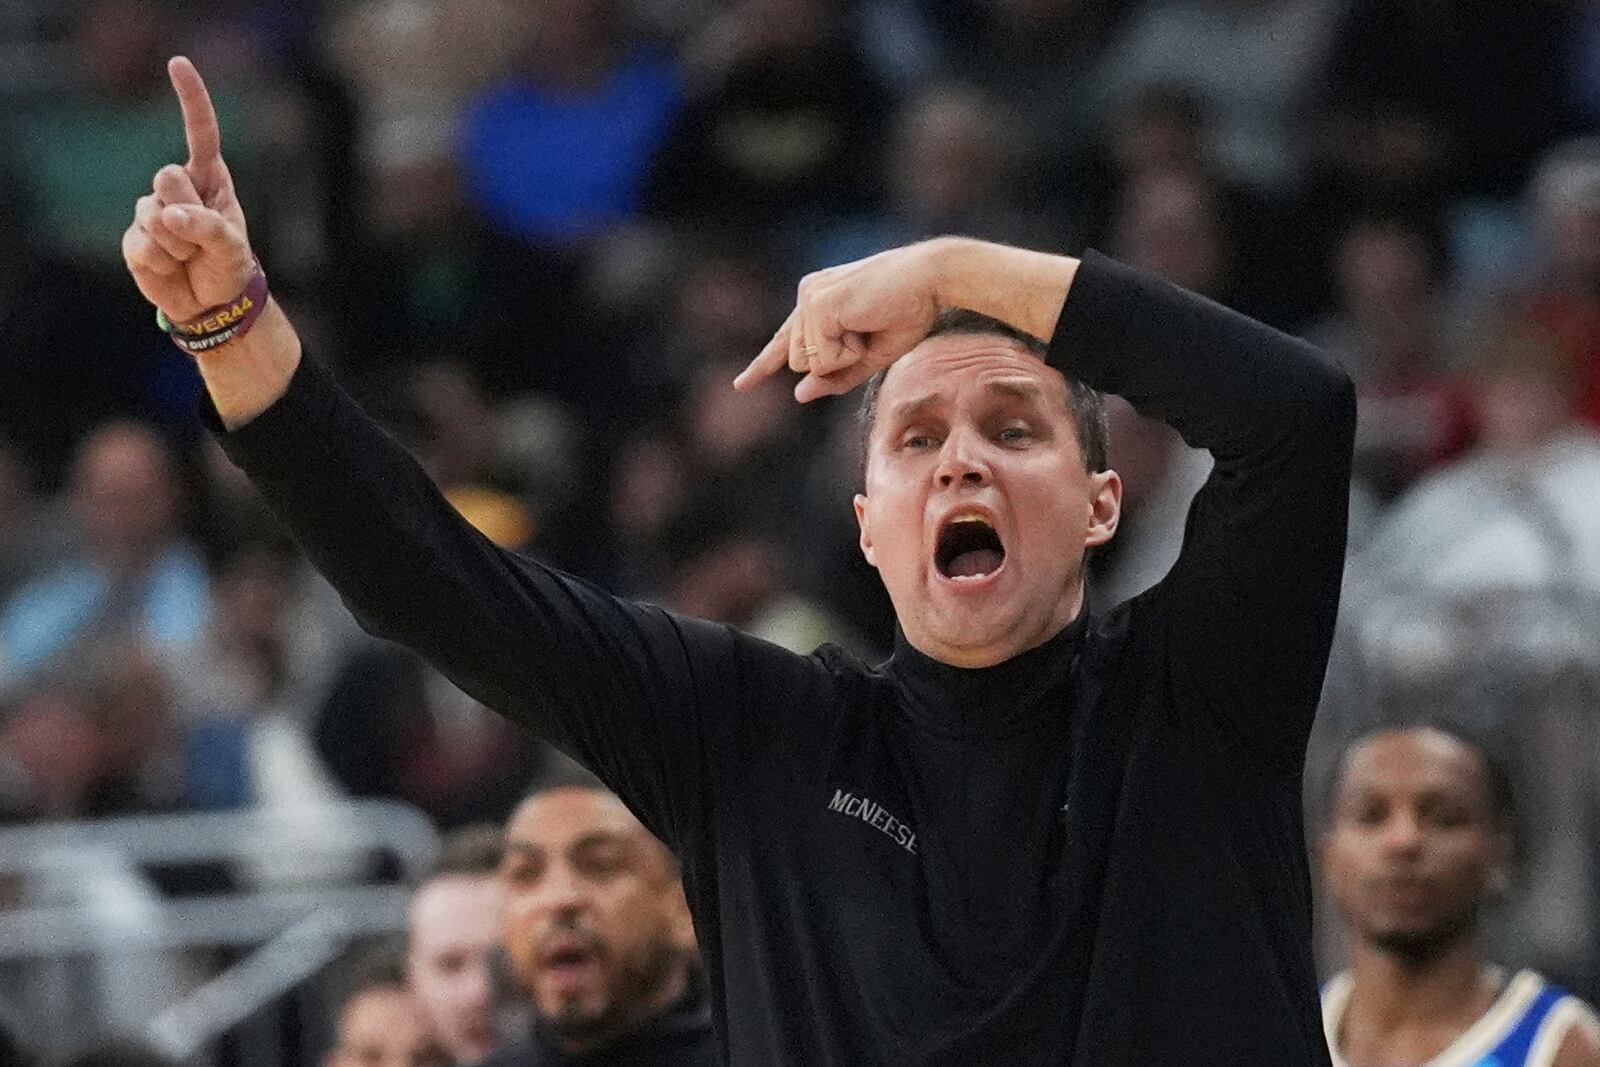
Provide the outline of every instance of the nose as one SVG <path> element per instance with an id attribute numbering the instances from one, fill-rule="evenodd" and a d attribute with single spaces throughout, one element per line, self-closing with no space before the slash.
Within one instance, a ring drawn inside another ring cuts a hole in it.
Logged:
<path id="1" fill-rule="evenodd" d="M 1423 842 L 1423 833 L 1420 820 L 1410 813 L 1398 813 L 1391 816 L 1384 828 L 1382 843 L 1386 850 L 1393 853 L 1408 854 L 1419 850 Z"/>
<path id="2" fill-rule="evenodd" d="M 959 484 L 975 487 L 987 485 L 991 478 L 991 472 L 972 433 L 967 430 L 958 430 L 949 434 L 942 448 L 936 472 L 936 478 L 941 488 L 951 488 Z"/>
<path id="3" fill-rule="evenodd" d="M 584 906 L 584 894 L 582 880 L 565 864 L 557 864 L 547 871 L 536 892 L 536 907 L 541 911 L 565 917 L 569 917 L 582 911 Z"/>

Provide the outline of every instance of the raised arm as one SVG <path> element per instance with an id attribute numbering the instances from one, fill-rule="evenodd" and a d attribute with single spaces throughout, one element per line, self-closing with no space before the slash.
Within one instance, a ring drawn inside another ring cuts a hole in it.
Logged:
<path id="1" fill-rule="evenodd" d="M 1140 411 L 1173 425 L 1190 445 L 1212 451 L 1216 467 L 1191 506 L 1181 556 L 1168 577 L 1142 599 L 1155 610 L 1144 613 L 1167 630 L 1174 684 L 1187 703 L 1200 707 L 1238 743 L 1273 763 L 1298 771 L 1319 698 L 1338 604 L 1343 569 L 1355 403 L 1349 379 L 1310 346 L 1203 298 L 1099 256 L 1084 262 L 1053 335 L 1050 360 L 1098 389 L 1124 396 Z"/>
<path id="2" fill-rule="evenodd" d="M 314 359 L 305 356 L 288 319 L 270 301 L 250 330 L 196 356 L 223 444 L 369 632 L 410 645 L 481 702 L 526 724 L 595 770 L 670 844 L 700 832 L 707 779 L 703 741 L 751 703 L 752 676 L 797 695 L 818 678 L 815 662 L 783 653 L 714 625 L 623 600 L 492 544 L 456 513 L 409 454 L 360 410 Z M 189 140 L 190 161 L 160 170 L 123 241 L 128 265 L 145 296 L 173 323 L 217 325 L 215 308 L 238 308 L 258 280 L 239 206 L 222 159 L 214 114 L 195 68 L 180 58 L 170 65 Z"/>
<path id="3" fill-rule="evenodd" d="M 1213 452 L 1215 471 L 1191 509 L 1183 554 L 1171 575 L 1140 605 L 1141 617 L 1165 628 L 1175 683 L 1185 704 L 1203 708 L 1234 740 L 1283 765 L 1298 767 L 1321 687 L 1337 604 L 1343 558 L 1355 397 L 1349 380 L 1309 346 L 1182 289 L 1093 254 L 1081 260 L 957 238 L 941 238 L 824 271 L 802 281 L 795 312 L 735 384 L 744 387 L 787 366 L 804 375 L 795 391 L 803 401 L 852 389 L 917 344 L 943 306 L 967 307 L 1052 340 L 1048 360 L 1065 374 L 1128 399 L 1138 410 L 1172 424 L 1190 444 Z"/>

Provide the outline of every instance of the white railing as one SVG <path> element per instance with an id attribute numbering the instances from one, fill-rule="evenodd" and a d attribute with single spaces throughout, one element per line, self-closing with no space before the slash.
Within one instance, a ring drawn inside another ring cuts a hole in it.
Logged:
<path id="1" fill-rule="evenodd" d="M 438 851 L 438 836 L 424 815 L 409 806 L 389 801 L 349 801 L 307 808 L 141 817 L 28 826 L 0 831 L 0 880 L 15 880 L 22 888 L 20 904 L 0 912 L 0 998 L 10 999 L 40 1051 L 54 1054 L 106 1036 L 136 1037 L 178 1060 L 200 1063 L 216 1039 L 289 992 L 336 957 L 354 938 L 401 929 L 408 889 Z M 165 897 L 151 881 L 147 868 L 199 865 L 227 870 L 242 888 L 214 895 Z M 246 950 L 245 956 L 217 975 L 196 968 L 201 952 L 216 949 Z M 371 874 L 381 856 L 404 885 L 375 883 Z M 256 1062 L 277 1067 L 268 1055 Z"/>

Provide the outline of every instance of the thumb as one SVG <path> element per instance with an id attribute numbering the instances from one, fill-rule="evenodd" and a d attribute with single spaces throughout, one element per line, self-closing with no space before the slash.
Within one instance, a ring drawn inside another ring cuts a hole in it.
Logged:
<path id="1" fill-rule="evenodd" d="M 235 253 L 248 256 L 244 238 L 232 224 L 217 211 L 195 204 L 169 204 L 163 209 L 161 218 L 173 234 L 208 251 L 223 254 Z"/>

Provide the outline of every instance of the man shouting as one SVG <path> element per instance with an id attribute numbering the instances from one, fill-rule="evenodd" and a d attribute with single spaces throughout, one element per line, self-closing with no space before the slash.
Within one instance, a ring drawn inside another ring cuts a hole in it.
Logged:
<path id="1" fill-rule="evenodd" d="M 1310 952 L 1310 894 L 1300 803 L 1303 756 L 1329 649 L 1342 567 L 1354 405 L 1350 382 L 1300 342 L 1099 256 L 1071 258 L 960 239 L 937 239 L 808 276 L 792 315 L 738 383 L 793 369 L 801 402 L 870 383 L 864 492 L 855 499 L 863 552 L 884 578 L 901 630 L 891 660 L 871 667 L 831 647 L 800 657 L 727 628 L 621 599 L 494 545 L 459 518 L 417 465 L 331 382 L 270 298 L 222 157 L 216 121 L 198 74 L 181 58 L 171 65 L 189 139 L 189 162 L 161 169 L 124 239 L 127 264 L 177 344 L 195 354 L 222 441 L 370 631 L 415 647 L 469 693 L 547 738 L 596 772 L 680 859 L 724 1053 L 732 1064 L 1070 1064 L 1079 1067 L 1327 1065 Z M 1122 485 L 1105 464 L 1098 390 L 1116 392 L 1215 455 L 1215 471 L 1193 504 L 1180 562 L 1158 587 L 1102 617 L 1084 609 L 1083 555 L 1115 535 Z"/>

